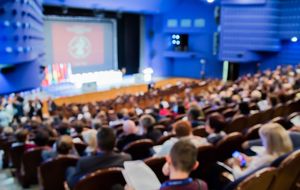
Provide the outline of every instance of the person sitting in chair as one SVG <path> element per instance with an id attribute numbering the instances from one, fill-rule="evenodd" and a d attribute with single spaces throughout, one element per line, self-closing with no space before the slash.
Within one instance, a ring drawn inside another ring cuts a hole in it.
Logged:
<path id="1" fill-rule="evenodd" d="M 97 134 L 98 152 L 94 155 L 81 158 L 77 163 L 76 167 L 71 167 L 67 169 L 67 183 L 72 189 L 80 179 L 83 176 L 99 169 L 107 168 L 112 167 L 123 167 L 123 162 L 131 160 L 131 156 L 127 154 L 121 153 L 117 153 L 113 151 L 116 143 L 116 137 L 113 129 L 109 128 L 102 128 Z"/>

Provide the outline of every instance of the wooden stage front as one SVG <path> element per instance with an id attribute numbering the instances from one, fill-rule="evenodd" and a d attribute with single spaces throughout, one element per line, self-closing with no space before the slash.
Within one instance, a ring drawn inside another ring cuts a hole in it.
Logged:
<path id="1" fill-rule="evenodd" d="M 102 91 L 91 93 L 89 93 L 78 95 L 66 97 L 63 97 L 55 99 L 56 104 L 58 105 L 74 103 L 81 103 L 94 102 L 104 100 L 112 99 L 120 95 L 127 94 L 135 94 L 141 92 L 146 92 L 147 90 L 147 85 L 145 84 L 142 84 L 138 85 L 133 85 L 126 87 L 122 87 L 113 89 L 106 91 Z M 181 78 L 171 78 L 169 79 L 164 79 L 156 82 L 156 83 L 155 87 L 159 88 L 168 85 L 174 85 L 178 82 L 182 81 L 185 82 L 189 81 L 193 81 L 193 79 Z"/>

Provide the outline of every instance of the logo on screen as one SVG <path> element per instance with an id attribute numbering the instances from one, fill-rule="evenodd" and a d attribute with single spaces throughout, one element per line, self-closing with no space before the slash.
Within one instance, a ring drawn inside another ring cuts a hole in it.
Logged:
<path id="1" fill-rule="evenodd" d="M 88 38 L 84 36 L 80 35 L 82 36 L 74 36 L 71 40 L 68 45 L 68 51 L 72 57 L 76 58 L 77 59 L 83 59 L 87 57 L 91 54 L 91 44 Z"/>

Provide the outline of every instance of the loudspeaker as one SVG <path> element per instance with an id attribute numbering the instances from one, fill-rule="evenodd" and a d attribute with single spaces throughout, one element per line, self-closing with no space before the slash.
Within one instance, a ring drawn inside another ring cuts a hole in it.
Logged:
<path id="1" fill-rule="evenodd" d="M 1 69 L 1 73 L 4 75 L 9 74 L 15 71 L 15 66 L 9 66 Z"/>

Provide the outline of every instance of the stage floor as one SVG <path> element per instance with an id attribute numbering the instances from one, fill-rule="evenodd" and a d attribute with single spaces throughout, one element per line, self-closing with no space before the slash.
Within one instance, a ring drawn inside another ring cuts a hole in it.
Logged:
<path id="1" fill-rule="evenodd" d="M 121 84 L 117 87 L 112 87 L 108 89 L 103 88 L 99 87 L 99 90 L 95 92 L 85 93 L 78 89 L 71 88 L 70 86 L 59 87 L 52 89 L 52 93 L 56 93 L 54 97 L 55 101 L 58 105 L 74 103 L 84 103 L 100 101 L 111 99 L 124 94 L 134 94 L 148 91 L 147 83 L 143 82 L 137 83 L 131 79 L 127 79 Z M 181 81 L 184 82 L 188 81 L 192 81 L 194 79 L 180 78 L 155 78 L 155 87 L 159 88 L 168 85 L 174 85 Z"/>
<path id="2" fill-rule="evenodd" d="M 143 80 L 142 80 L 135 75 L 125 75 L 127 76 L 123 76 L 123 78 L 121 82 L 111 84 L 107 84 L 99 86 L 97 86 L 94 88 L 85 90 L 80 87 L 77 87 L 75 84 L 68 82 L 57 84 L 45 87 L 43 87 L 43 92 L 49 97 L 51 97 L 55 99 L 63 97 L 67 97 L 86 94 L 89 93 L 99 92 L 104 91 L 108 91 L 113 89 L 117 89 L 122 87 L 126 87 L 136 85 L 146 85 L 147 83 Z M 157 83 L 159 81 L 166 79 L 166 78 L 159 77 L 155 77 L 154 79 L 153 77 L 153 82 Z"/>

